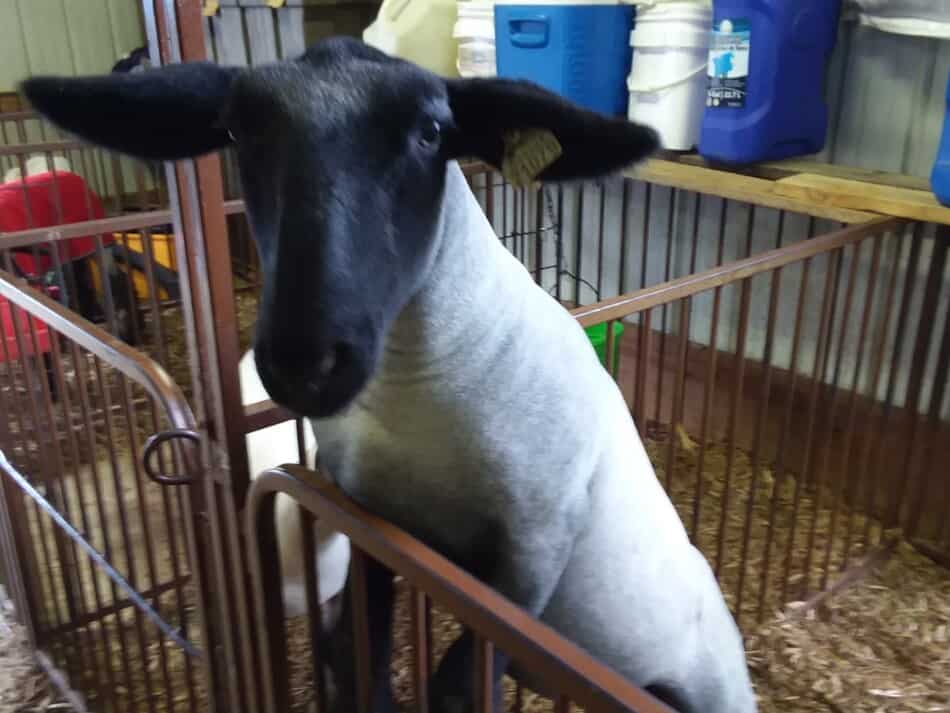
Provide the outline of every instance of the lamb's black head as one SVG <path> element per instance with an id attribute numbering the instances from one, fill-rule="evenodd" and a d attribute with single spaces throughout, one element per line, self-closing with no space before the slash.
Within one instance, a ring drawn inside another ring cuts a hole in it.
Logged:
<path id="1" fill-rule="evenodd" d="M 655 150 L 658 138 L 651 129 L 583 110 L 530 83 L 505 80 L 447 80 L 351 39 L 336 38 L 316 43 L 299 59 L 250 69 L 228 68 L 205 62 L 174 65 L 138 73 L 86 78 L 32 78 L 21 88 L 36 109 L 64 129 L 102 146 L 141 158 L 173 160 L 197 156 L 235 144 L 253 234 L 264 270 L 264 288 L 255 341 L 257 364 L 265 388 L 277 402 L 306 416 L 323 417 L 339 412 L 362 390 L 376 367 L 389 326 L 424 281 L 435 250 L 447 161 L 472 156 L 499 167 L 510 131 L 547 128 L 558 139 L 563 153 L 537 177 L 542 180 L 569 180 L 600 176 L 632 164 Z"/>

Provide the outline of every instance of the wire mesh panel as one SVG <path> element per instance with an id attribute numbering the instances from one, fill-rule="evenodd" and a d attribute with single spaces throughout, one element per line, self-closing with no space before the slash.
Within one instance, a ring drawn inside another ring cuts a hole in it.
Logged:
<path id="1" fill-rule="evenodd" d="M 247 528 L 256 545 L 252 562 L 257 610 L 261 675 L 259 711 L 326 711 L 328 700 L 352 701 L 342 709 L 366 712 L 372 711 L 371 670 L 381 659 L 370 643 L 369 597 L 379 592 L 374 578 L 395 576 L 394 651 L 391 682 L 398 704 L 409 710 L 429 711 L 429 681 L 448 645 L 464 631 L 473 635 L 475 655 L 471 672 L 474 711 L 493 712 L 495 700 L 491 675 L 495 653 L 503 650 L 521 670 L 530 671 L 535 685 L 545 690 L 546 699 L 507 679 L 504 694 L 508 711 L 572 710 L 656 713 L 670 709 L 603 666 L 502 597 L 402 531 L 360 509 L 337 488 L 301 466 L 264 472 L 255 482 L 249 497 Z M 318 571 L 311 536 L 303 535 L 300 552 L 307 570 L 308 614 L 285 622 L 280 585 L 274 504 L 277 492 L 291 497 L 299 504 L 308 534 L 316 518 L 348 536 L 353 544 L 349 589 L 353 660 L 349 665 L 355 686 L 329 691 L 337 682 L 325 670 L 331 660 L 337 672 L 348 668 L 335 651 L 330 652 L 317 602 Z"/>
<path id="2" fill-rule="evenodd" d="M 198 650 L 204 637 L 196 569 L 196 547 L 190 484 L 197 470 L 191 449 L 182 445 L 196 438 L 194 418 L 181 392 L 155 363 L 74 317 L 56 303 L 0 271 L 0 294 L 7 301 L 0 331 L 0 433 L 3 551 L 20 615 L 28 623 L 34 643 L 94 710 L 196 710 L 204 694 L 204 673 Z"/>
<path id="3" fill-rule="evenodd" d="M 899 535 L 933 553 L 950 553 L 945 524 L 950 516 L 950 488 L 943 474 L 950 459 L 946 446 L 947 306 L 936 309 L 936 324 L 908 321 L 914 301 L 945 303 L 948 296 L 926 287 L 941 280 L 947 266 L 936 248 L 923 288 L 918 277 L 918 261 L 925 239 L 919 226 L 880 221 L 827 234 L 783 248 L 780 223 L 775 229 L 775 250 L 576 311 L 583 325 L 609 324 L 607 356 L 623 391 L 658 472 L 694 541 L 710 561 L 741 624 L 755 624 L 794 601 L 814 601 L 854 568 L 865 567 L 888 552 Z M 907 352 L 917 352 L 905 382 L 900 383 Z"/>

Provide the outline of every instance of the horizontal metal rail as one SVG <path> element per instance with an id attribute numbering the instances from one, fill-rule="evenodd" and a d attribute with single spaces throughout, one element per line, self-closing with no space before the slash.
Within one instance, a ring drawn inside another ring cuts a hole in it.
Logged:
<path id="1" fill-rule="evenodd" d="M 24 281 L 0 269 L 0 295 L 48 325 L 61 334 L 112 366 L 146 389 L 164 410 L 174 429 L 193 430 L 197 427 L 194 415 L 182 391 L 165 370 L 145 354 L 129 346 L 103 329 L 83 319 L 53 300 L 33 289 Z"/>
<path id="2" fill-rule="evenodd" d="M 725 264 L 590 305 L 572 309 L 571 313 L 586 327 L 601 323 L 619 319 L 719 287 L 738 282 L 762 273 L 857 243 L 871 236 L 889 233 L 893 234 L 910 221 L 894 218 L 882 218 L 870 222 L 847 228 L 814 238 L 757 254 L 751 257 Z"/>
<path id="3" fill-rule="evenodd" d="M 170 209 L 144 212 L 132 213 L 99 219 L 4 233 L 0 233 L 0 249 L 10 249 L 31 246 L 38 243 L 62 241 L 85 236 L 130 231 L 160 225 L 169 224 L 173 221 Z"/>
<path id="4" fill-rule="evenodd" d="M 249 492 L 246 527 L 252 542 L 258 543 L 268 518 L 273 518 L 276 494 L 282 493 L 292 498 L 321 522 L 349 537 L 353 546 L 407 580 L 410 585 L 424 592 L 482 637 L 502 650 L 586 710 L 601 713 L 673 713 L 670 709 L 607 667 L 480 581 L 394 525 L 363 510 L 337 487 L 322 481 L 316 473 L 300 466 L 288 465 L 267 471 L 254 480 Z M 252 569 L 257 590 L 261 660 L 273 662 L 271 649 L 284 649 L 284 627 L 272 618 L 275 611 L 265 612 L 262 583 L 276 581 L 261 569 L 276 565 L 270 560 L 262 563 L 260 557 L 252 557 Z M 272 676 L 265 675 L 265 686 L 276 685 Z"/>
<path id="5" fill-rule="evenodd" d="M 0 472 L 10 479 L 42 509 L 68 537 L 80 547 L 109 579 L 113 581 L 145 616 L 149 618 L 167 637 L 179 645 L 190 656 L 202 657 L 201 651 L 190 642 L 184 638 L 173 628 L 149 605 L 138 591 L 128 582 L 88 540 L 84 538 L 48 500 L 9 462 L 4 454 L 0 450 Z"/>

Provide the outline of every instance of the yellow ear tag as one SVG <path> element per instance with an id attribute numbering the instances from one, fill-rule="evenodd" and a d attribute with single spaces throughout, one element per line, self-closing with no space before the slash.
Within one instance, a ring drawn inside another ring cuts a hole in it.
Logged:
<path id="1" fill-rule="evenodd" d="M 531 129 L 510 132 L 504 136 L 505 148 L 501 169 L 503 176 L 514 186 L 519 188 L 531 186 L 539 175 L 562 155 L 563 151 L 559 142 L 552 132 L 545 129 Z"/>
<path id="2" fill-rule="evenodd" d="M 215 16 L 218 11 L 220 4 L 218 0 L 204 0 L 202 8 L 202 15 L 205 17 L 211 17 Z"/>
<path id="3" fill-rule="evenodd" d="M 284 4 L 286 0 L 266 0 L 266 4 L 273 9 L 277 9 L 281 8 Z"/>

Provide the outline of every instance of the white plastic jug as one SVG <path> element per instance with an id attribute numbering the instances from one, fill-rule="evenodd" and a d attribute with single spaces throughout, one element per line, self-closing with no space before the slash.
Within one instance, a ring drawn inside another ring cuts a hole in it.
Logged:
<path id="1" fill-rule="evenodd" d="M 453 29 L 453 36 L 458 42 L 458 50 L 457 69 L 461 77 L 491 77 L 496 75 L 496 60 L 494 18 L 494 0 L 458 0 L 458 18 Z"/>
<path id="2" fill-rule="evenodd" d="M 631 69 L 627 84 L 630 93 L 628 115 L 631 120 L 649 125 L 659 133 L 663 148 L 671 150 L 689 150 L 698 145 L 705 102 L 705 76 L 712 19 L 712 7 L 706 2 L 670 2 L 638 3 L 635 25 L 630 37 L 633 53 Z"/>
<path id="3" fill-rule="evenodd" d="M 363 41 L 386 53 L 415 63 L 442 76 L 459 77 L 456 65 L 459 44 L 453 36 L 453 29 L 457 16 L 457 0 L 383 0 L 376 19 L 363 33 Z"/>

